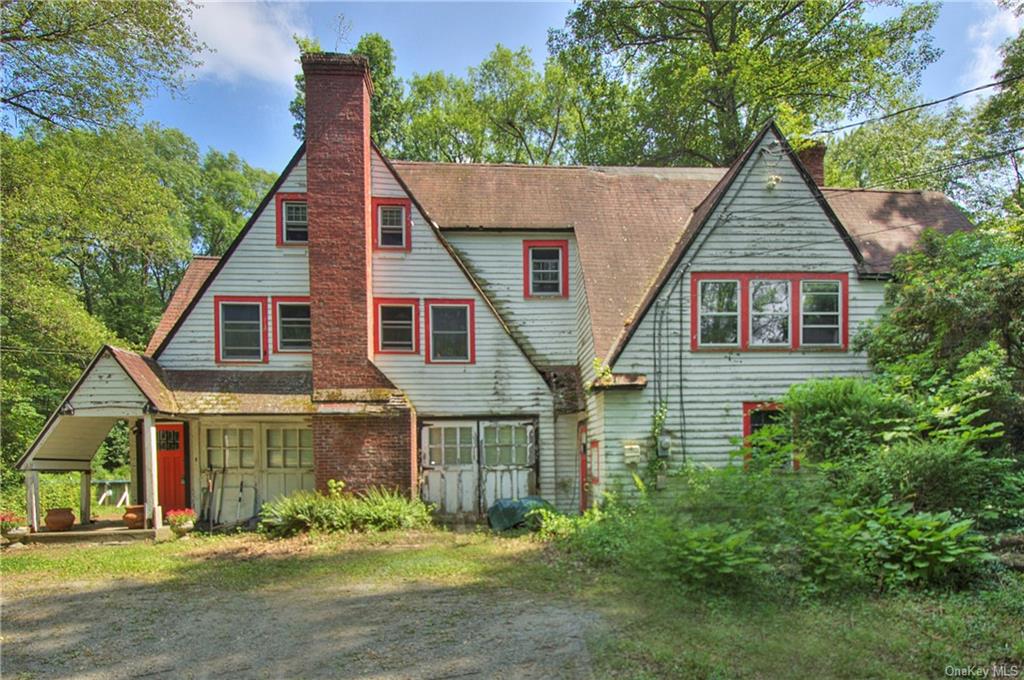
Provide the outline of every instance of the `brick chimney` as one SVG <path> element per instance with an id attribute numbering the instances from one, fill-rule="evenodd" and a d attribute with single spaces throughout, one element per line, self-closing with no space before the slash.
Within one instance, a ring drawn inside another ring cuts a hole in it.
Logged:
<path id="1" fill-rule="evenodd" d="M 306 145 L 310 288 L 312 337 L 313 398 L 317 401 L 336 401 L 342 393 L 350 395 L 361 390 L 393 387 L 370 361 L 371 258 L 371 172 L 370 105 L 372 86 L 368 63 L 365 57 L 332 53 L 303 54 L 301 59 L 306 91 Z"/>
<path id="2" fill-rule="evenodd" d="M 799 151 L 797 155 L 809 173 L 813 180 L 819 187 L 824 186 L 824 162 L 826 151 L 826 145 L 821 142 L 811 142 L 811 145 Z"/>

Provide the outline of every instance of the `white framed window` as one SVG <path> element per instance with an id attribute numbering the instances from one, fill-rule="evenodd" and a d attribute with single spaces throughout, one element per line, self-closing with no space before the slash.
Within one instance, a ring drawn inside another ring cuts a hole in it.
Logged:
<path id="1" fill-rule="evenodd" d="M 265 431 L 267 464 L 267 468 L 313 468 L 312 430 L 307 427 L 267 427 Z"/>
<path id="2" fill-rule="evenodd" d="M 476 429 L 474 424 L 459 423 L 430 426 L 426 428 L 426 454 L 424 464 L 430 466 L 470 466 L 475 465 Z"/>
<path id="3" fill-rule="evenodd" d="M 308 352 L 312 348 L 310 306 L 308 302 L 276 301 L 275 306 L 277 350 L 281 352 Z"/>
<path id="4" fill-rule="evenodd" d="M 378 213 L 378 243 L 380 247 L 402 249 L 406 248 L 406 228 L 407 218 L 405 205 L 380 205 L 377 207 Z"/>
<path id="5" fill-rule="evenodd" d="M 529 283 L 531 296 L 559 296 L 563 295 L 562 286 L 562 264 L 563 250 L 558 247 L 531 247 L 529 251 L 530 261 L 530 278 Z"/>
<path id="6" fill-rule="evenodd" d="M 307 203 L 303 201 L 295 201 L 287 200 L 282 203 L 283 217 L 283 239 L 285 243 L 308 243 L 308 226 Z"/>
<path id="7" fill-rule="evenodd" d="M 836 280 L 802 280 L 800 284 L 801 300 L 801 346 L 838 346 L 842 344 L 842 283 Z"/>
<path id="8" fill-rule="evenodd" d="M 428 361 L 438 363 L 470 363 L 474 362 L 473 313 L 473 301 L 428 301 L 427 306 L 429 329 L 429 348 Z"/>
<path id="9" fill-rule="evenodd" d="M 698 308 L 699 312 L 698 343 L 702 345 L 723 346 L 738 346 L 740 342 L 740 282 L 736 280 L 716 280 L 700 279 L 698 290 Z"/>
<path id="10" fill-rule="evenodd" d="M 750 281 L 749 289 L 750 303 L 750 345 L 768 347 L 775 346 L 786 346 L 790 345 L 791 295 L 789 280 L 771 279 L 755 279 Z"/>
<path id="11" fill-rule="evenodd" d="M 416 342 L 416 306 L 412 304 L 397 304 L 383 303 L 378 305 L 378 352 L 413 352 L 417 351 Z"/>
<path id="12" fill-rule="evenodd" d="M 505 466 L 527 466 L 530 462 L 531 433 L 532 429 L 529 425 L 522 423 L 489 423 L 482 426 L 482 444 L 483 464 L 488 467 Z"/>
<path id="13" fill-rule="evenodd" d="M 259 301 L 231 301 L 217 301 L 218 325 L 219 359 L 223 361 L 263 361 L 265 354 L 263 325 L 264 303 Z"/>
<path id="14" fill-rule="evenodd" d="M 206 432 L 206 467 L 215 469 L 236 468 L 256 468 L 255 436 L 252 428 L 208 428 Z"/>

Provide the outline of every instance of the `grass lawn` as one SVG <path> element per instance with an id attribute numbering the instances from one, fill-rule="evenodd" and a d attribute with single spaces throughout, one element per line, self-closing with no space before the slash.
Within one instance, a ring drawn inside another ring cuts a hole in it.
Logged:
<path id="1" fill-rule="evenodd" d="M 529 537 L 497 538 L 485 533 L 464 534 L 433 531 L 348 537 L 299 538 L 275 542 L 251 535 L 190 539 L 171 543 L 81 547 L 38 547 L 4 552 L 0 565 L 6 602 L 34 592 L 47 579 L 97 586 L 129 580 L 150 587 L 186 592 L 202 589 L 264 597 L 280 588 L 320 588 L 335 583 L 442 588 L 451 593 L 468 592 L 485 599 L 500 596 L 555 603 L 587 614 L 586 645 L 595 678 L 736 677 L 790 678 L 943 677 L 947 667 L 1020 663 L 1024 656 L 1024 577 L 1008 575 L 982 589 L 965 593 L 918 593 L 878 598 L 862 596 L 833 600 L 803 599 L 784 587 L 777 592 L 722 595 L 687 592 L 632 576 L 586 567 Z M 413 623 L 419 614 L 412 610 L 407 615 Z"/>

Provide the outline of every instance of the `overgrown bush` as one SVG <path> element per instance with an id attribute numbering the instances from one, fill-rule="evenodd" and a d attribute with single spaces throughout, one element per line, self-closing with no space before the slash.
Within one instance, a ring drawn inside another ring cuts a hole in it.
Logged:
<path id="1" fill-rule="evenodd" d="M 371 488 L 364 492 L 354 494 L 345 492 L 342 483 L 331 480 L 328 495 L 303 491 L 268 502 L 262 507 L 260 528 L 273 537 L 287 537 L 306 532 L 366 532 L 421 528 L 431 524 L 431 507 L 417 498 L 411 498 L 396 490 Z"/>
<path id="2" fill-rule="evenodd" d="M 1001 485 L 1001 479 L 1013 468 L 1013 460 L 989 458 L 975 449 L 963 446 L 956 440 L 915 440 L 902 442 L 879 450 L 860 464 L 850 479 L 850 492 L 871 504 L 888 495 L 899 501 L 909 502 L 915 512 L 941 512 L 954 509 L 973 518 L 992 506 Z"/>
<path id="3" fill-rule="evenodd" d="M 991 557 L 984 547 L 984 538 L 971 531 L 974 520 L 957 518 L 951 512 L 935 513 L 914 513 L 910 503 L 896 503 L 888 496 L 872 506 L 833 507 L 814 516 L 802 542 L 803 571 L 805 579 L 823 585 L 865 586 L 872 585 L 879 590 L 906 585 L 937 585 L 970 575 Z"/>
<path id="4" fill-rule="evenodd" d="M 721 523 L 692 525 L 680 517 L 675 521 L 655 521 L 650 527 L 637 531 L 638 549 L 630 553 L 630 560 L 635 568 L 646 572 L 656 578 L 665 578 L 687 585 L 699 585 L 719 587 L 730 586 L 743 587 L 752 583 L 760 573 L 770 571 L 771 567 L 764 560 L 765 548 L 756 541 L 752 529 L 738 530 L 729 524 Z"/>
<path id="5" fill-rule="evenodd" d="M 43 513 L 55 508 L 68 508 L 77 509 L 80 501 L 80 475 L 76 473 L 44 473 L 39 476 L 40 503 Z M 3 489 L 0 499 L 0 510 L 6 510 L 22 516 L 26 514 L 26 489 L 22 484 L 9 486 Z"/>
<path id="6" fill-rule="evenodd" d="M 793 442 L 797 454 L 809 462 L 830 462 L 864 457 L 883 442 L 883 433 L 889 431 L 902 420 L 912 417 L 913 409 L 908 401 L 885 392 L 874 382 L 854 377 L 811 380 L 792 386 L 783 400 L 785 412 L 791 425 Z"/>

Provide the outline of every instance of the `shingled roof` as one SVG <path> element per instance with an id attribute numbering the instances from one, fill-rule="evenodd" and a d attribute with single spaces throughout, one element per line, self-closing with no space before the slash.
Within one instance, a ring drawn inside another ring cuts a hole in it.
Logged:
<path id="1" fill-rule="evenodd" d="M 200 290 L 218 263 L 220 258 L 209 256 L 195 256 L 187 267 L 146 347 L 145 354 L 151 356 L 174 326 L 178 319 Z"/>
<path id="2" fill-rule="evenodd" d="M 393 161 L 393 166 L 434 220 L 445 230 L 535 230 L 574 229 L 583 271 L 597 356 L 607 357 L 668 259 L 667 255 L 683 240 L 687 230 L 697 227 L 703 207 L 712 205 L 714 188 L 728 183 L 727 168 L 549 167 L 496 164 L 454 164 Z M 821 192 L 863 256 L 866 273 L 887 274 L 895 255 L 911 247 L 926 227 L 947 233 L 972 227 L 962 212 L 939 192 L 826 189 Z"/>

